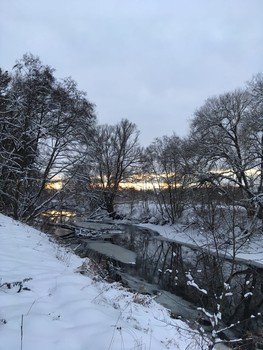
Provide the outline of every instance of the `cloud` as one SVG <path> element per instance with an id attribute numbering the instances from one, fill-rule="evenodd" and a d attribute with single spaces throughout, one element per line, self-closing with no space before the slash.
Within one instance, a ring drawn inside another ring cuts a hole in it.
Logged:
<path id="1" fill-rule="evenodd" d="M 182 136 L 187 133 L 189 119 L 196 109 L 210 96 L 234 89 L 242 85 L 255 74 L 262 70 L 263 54 L 263 27 L 262 20 L 263 2 L 259 0 L 213 0 L 191 0 L 184 2 L 177 0 L 167 0 L 163 2 L 156 0 L 99 0 L 95 2 L 90 0 L 61 0 L 40 2 L 31 0 L 23 1 L 13 1 L 1 0 L 0 11 L 0 40 L 1 62 L 4 69 L 10 69 L 26 51 L 40 56 L 43 62 L 56 68 L 58 77 L 71 76 L 77 81 L 81 89 L 87 91 L 89 99 L 97 105 L 98 116 L 101 123 L 115 123 L 124 117 L 136 123 L 141 131 L 141 142 L 147 144 L 156 137 L 175 132 Z"/>

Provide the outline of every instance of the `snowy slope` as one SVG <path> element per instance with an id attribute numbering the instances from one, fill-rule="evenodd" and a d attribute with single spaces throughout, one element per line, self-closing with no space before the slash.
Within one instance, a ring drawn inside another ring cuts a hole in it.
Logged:
<path id="1" fill-rule="evenodd" d="M 143 350 L 180 349 L 201 349 L 199 336 L 184 323 L 170 318 L 167 310 L 148 297 L 135 295 L 127 291 L 117 284 L 109 284 L 96 278 L 87 270 L 87 275 L 80 274 L 80 267 L 85 261 L 51 241 L 48 236 L 38 231 L 4 216 L 0 214 L 0 346 L 0 350 L 14 349 L 33 350 L 118 350 L 139 349 Z"/>

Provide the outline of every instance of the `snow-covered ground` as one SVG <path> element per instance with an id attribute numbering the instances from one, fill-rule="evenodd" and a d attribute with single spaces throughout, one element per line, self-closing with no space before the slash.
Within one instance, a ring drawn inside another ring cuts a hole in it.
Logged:
<path id="1" fill-rule="evenodd" d="M 214 241 L 208 234 L 197 229 L 187 228 L 186 230 L 186 225 L 177 224 L 175 225 L 165 225 L 161 226 L 147 223 L 148 224 L 140 224 L 140 226 L 148 228 L 157 232 L 161 235 L 167 239 L 175 241 L 179 243 L 183 243 L 191 245 L 205 249 L 209 249 L 213 250 L 215 247 Z M 249 239 L 242 239 L 242 237 L 238 237 L 236 243 L 235 247 L 235 252 L 236 258 L 248 263 L 254 263 L 259 266 L 263 268 L 263 238 L 261 234 L 251 236 Z M 222 245 L 222 253 L 228 253 L 231 258 L 233 251 L 233 244 L 227 245 Z"/>
<path id="2" fill-rule="evenodd" d="M 202 349 L 201 338 L 182 321 L 171 319 L 167 310 L 147 296 L 132 294 L 116 283 L 110 284 L 101 280 L 90 272 L 88 261 L 80 258 L 55 243 L 46 235 L 28 226 L 22 224 L 0 214 L 0 350 L 88 350 L 125 350 L 132 349 L 136 350 L 187 349 Z"/>

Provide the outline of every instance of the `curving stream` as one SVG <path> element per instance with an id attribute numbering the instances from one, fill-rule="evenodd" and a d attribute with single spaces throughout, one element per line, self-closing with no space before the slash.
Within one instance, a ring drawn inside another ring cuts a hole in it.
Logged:
<path id="1" fill-rule="evenodd" d="M 213 312 L 216 306 L 214 295 L 220 295 L 224 282 L 231 272 L 232 276 L 229 282 L 231 296 L 225 298 L 221 305 L 225 324 L 241 321 L 236 329 L 238 333 L 243 333 L 244 329 L 256 332 L 263 327 L 262 318 L 249 317 L 263 311 L 263 269 L 257 266 L 246 265 L 242 260 L 234 262 L 221 256 L 215 256 L 194 246 L 182 244 L 162 237 L 156 232 L 139 226 L 110 223 L 90 222 L 75 222 L 75 234 L 66 235 L 76 253 L 83 257 L 87 256 L 105 264 L 112 279 L 120 281 L 132 290 L 138 292 L 153 295 L 156 301 L 171 310 L 171 314 L 175 317 L 190 321 L 191 325 L 198 322 L 204 325 L 209 324 L 208 319 L 197 310 L 197 306 Z M 198 289 L 190 285 L 187 276 L 190 272 Z M 225 331 L 224 336 L 232 338 L 233 332 Z M 245 293 L 249 293 L 249 298 L 244 298 Z M 205 330 L 209 331 L 210 327 L 208 325 Z M 206 291 L 206 294 L 200 291 Z"/>

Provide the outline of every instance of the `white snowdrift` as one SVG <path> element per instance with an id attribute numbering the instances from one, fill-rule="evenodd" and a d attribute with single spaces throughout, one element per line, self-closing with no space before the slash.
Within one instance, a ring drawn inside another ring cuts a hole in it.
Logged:
<path id="1" fill-rule="evenodd" d="M 184 323 L 178 320 L 171 319 L 167 310 L 148 297 L 135 295 L 127 291 L 117 284 L 110 284 L 100 281 L 90 274 L 86 276 L 80 274 L 78 269 L 85 261 L 50 240 L 47 235 L 4 216 L 0 214 L 0 350 L 13 350 L 17 349 L 30 350 L 97 350 L 140 349 L 144 350 L 179 349 L 201 349 L 200 337 Z"/>

